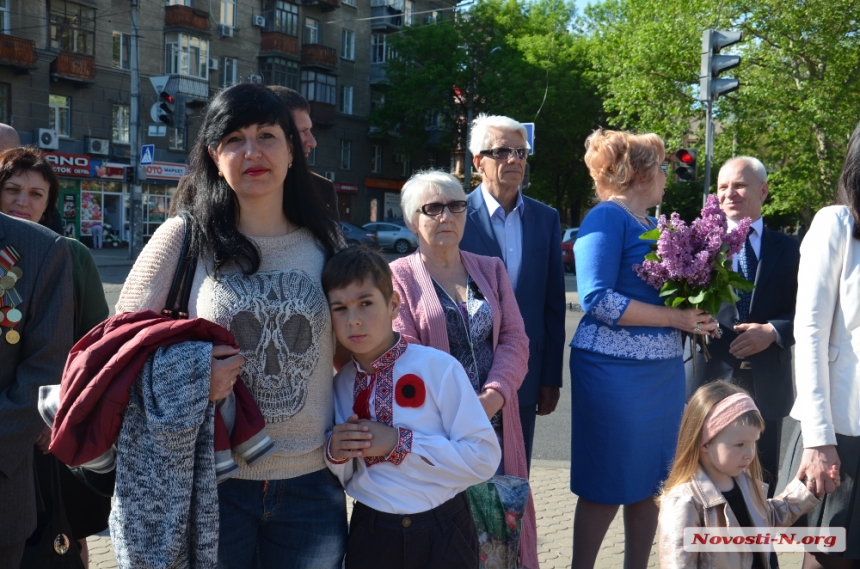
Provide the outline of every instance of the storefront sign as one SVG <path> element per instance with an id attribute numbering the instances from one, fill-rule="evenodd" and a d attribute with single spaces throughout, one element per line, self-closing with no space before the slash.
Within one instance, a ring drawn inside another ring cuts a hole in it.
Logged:
<path id="1" fill-rule="evenodd" d="M 356 184 L 346 183 L 341 183 L 335 182 L 334 185 L 336 192 L 341 193 L 358 194 L 358 187 Z"/>
<path id="2" fill-rule="evenodd" d="M 187 168 L 185 164 L 176 163 L 154 162 L 144 167 L 147 179 L 170 180 L 178 180 L 186 174 Z"/>
<path id="3" fill-rule="evenodd" d="M 91 178 L 90 159 L 87 155 L 81 155 L 52 152 L 44 152 L 45 159 L 51 164 L 57 176 Z"/>
<path id="4" fill-rule="evenodd" d="M 401 181 L 375 178 L 366 178 L 364 182 L 365 186 L 372 188 L 379 188 L 399 191 L 405 183 L 405 181 Z"/>

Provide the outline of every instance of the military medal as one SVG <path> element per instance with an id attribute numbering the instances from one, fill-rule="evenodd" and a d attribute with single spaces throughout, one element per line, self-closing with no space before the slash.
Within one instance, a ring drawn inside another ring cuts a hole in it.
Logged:
<path id="1" fill-rule="evenodd" d="M 0 250 L 0 310 L 1 317 L 0 325 L 9 327 L 4 336 L 8 344 L 15 345 L 20 341 L 20 333 L 14 329 L 15 325 L 22 320 L 23 316 L 21 312 L 17 307 L 23 302 L 19 292 L 15 290 L 15 286 L 23 276 L 23 272 L 18 265 L 22 257 L 11 244 Z"/>

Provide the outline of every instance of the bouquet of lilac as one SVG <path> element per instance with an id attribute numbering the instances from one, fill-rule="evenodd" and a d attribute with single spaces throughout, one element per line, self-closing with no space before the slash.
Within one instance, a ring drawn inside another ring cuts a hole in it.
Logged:
<path id="1" fill-rule="evenodd" d="M 658 241 L 643 262 L 632 267 L 643 280 L 660 290 L 660 297 L 666 297 L 665 305 L 677 308 L 699 308 L 715 316 L 724 301 L 734 305 L 739 299 L 735 290 L 749 292 L 755 287 L 732 269 L 732 259 L 744 246 L 751 220 L 745 217 L 733 231 L 727 231 L 727 221 L 716 196 L 710 195 L 699 217 L 688 226 L 675 212 L 668 221 L 664 215 L 659 218 L 658 227 L 642 235 L 640 239 Z"/>

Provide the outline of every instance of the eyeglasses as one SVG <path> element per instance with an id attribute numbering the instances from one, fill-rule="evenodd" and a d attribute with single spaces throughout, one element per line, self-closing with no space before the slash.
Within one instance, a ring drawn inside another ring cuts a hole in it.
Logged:
<path id="1" fill-rule="evenodd" d="M 446 203 L 440 203 L 436 202 L 423 205 L 419 211 L 431 217 L 435 217 L 441 215 L 446 207 L 452 214 L 463 213 L 467 207 L 467 201 L 463 200 L 453 201 Z"/>
<path id="2" fill-rule="evenodd" d="M 515 153 L 517 158 L 520 160 L 525 160 L 527 155 L 527 149 L 523 147 L 514 148 L 506 147 L 500 147 L 481 151 L 480 150 L 479 154 L 491 157 L 498 160 L 508 160 Z"/>
<path id="3" fill-rule="evenodd" d="M 666 162 L 664 162 L 660 164 L 659 168 L 663 174 L 668 175 L 668 163 Z"/>

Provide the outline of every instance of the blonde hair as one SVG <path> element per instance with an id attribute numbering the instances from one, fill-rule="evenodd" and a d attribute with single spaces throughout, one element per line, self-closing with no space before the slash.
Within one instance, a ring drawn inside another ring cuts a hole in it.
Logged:
<path id="1" fill-rule="evenodd" d="M 584 159 L 595 185 L 596 192 L 599 198 L 604 201 L 614 194 L 627 192 L 649 184 L 657 174 L 658 168 L 665 158 L 665 149 L 662 139 L 653 133 L 639 135 L 628 132 L 597 129 L 585 141 L 586 153 Z"/>
<path id="2" fill-rule="evenodd" d="M 666 495 L 675 487 L 690 482 L 699 468 L 700 451 L 702 444 L 701 438 L 706 417 L 713 407 L 725 398 L 738 393 L 747 393 L 742 388 L 724 381 L 714 381 L 699 388 L 690 399 L 682 418 L 674 462 L 670 473 L 662 488 L 661 497 Z M 752 480 L 756 498 L 760 501 L 763 507 L 766 503 L 766 497 L 761 489 L 762 472 L 757 450 L 746 472 Z M 763 432 L 765 425 L 764 419 L 758 411 L 749 411 L 734 421 L 732 425 L 752 426 Z"/>

